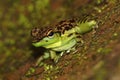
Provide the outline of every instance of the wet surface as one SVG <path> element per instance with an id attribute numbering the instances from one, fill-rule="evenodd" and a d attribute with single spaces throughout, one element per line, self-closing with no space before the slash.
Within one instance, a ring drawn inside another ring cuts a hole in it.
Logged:
<path id="1" fill-rule="evenodd" d="M 32 5 L 34 6 L 39 2 L 33 2 L 34 4 L 33 5 L 31 0 L 21 1 L 18 0 L 18 3 L 17 1 L 13 3 L 8 1 L 3 1 L 3 4 L 2 4 L 0 9 L 3 11 L 1 19 L 0 19 L 2 22 L 0 34 L 1 39 L 0 40 L 0 48 L 1 46 L 0 55 L 1 60 L 0 63 L 0 79 L 3 80 L 120 80 L 120 76 L 119 78 L 120 72 L 120 39 L 120 5 L 119 7 L 120 2 L 117 0 L 104 1 L 102 0 L 95 0 L 91 1 L 87 0 L 76 0 L 72 2 L 73 1 L 65 0 L 67 1 L 62 0 L 50 1 L 49 4 L 44 2 L 44 6 L 40 9 L 41 13 L 39 13 L 39 8 L 34 8 L 37 10 L 32 10 Z M 76 51 L 74 51 L 64 55 L 57 64 L 52 63 L 50 60 L 44 61 L 47 63 L 53 66 L 52 67 L 46 70 L 44 67 L 39 67 L 34 70 L 36 70 L 33 76 L 26 77 L 25 75 L 29 68 L 35 65 L 35 63 L 37 59 L 41 54 L 37 55 L 36 54 L 41 52 L 41 50 L 39 49 L 34 48 L 31 44 L 31 39 L 30 32 L 33 26 L 41 26 L 43 27 L 51 24 L 51 25 L 55 24 L 60 21 L 66 19 L 76 17 L 82 18 L 83 15 L 89 15 L 88 19 L 95 19 L 98 23 L 99 28 L 98 28 L 94 34 L 93 35 L 93 31 L 90 32 L 82 36 L 82 37 L 85 43 L 81 47 L 79 42 L 76 46 Z M 27 6 L 25 5 L 31 6 L 28 8 L 22 8 L 22 6 Z M 7 3 L 11 3 L 9 5 L 5 7 Z M 15 5 L 19 3 L 19 6 Z M 9 8 L 7 8 L 11 5 L 13 5 Z M 22 19 L 20 19 L 20 16 L 22 16 Z M 45 9 L 47 8 L 45 7 L 51 7 L 49 8 Z M 15 8 L 18 7 L 18 9 Z M 83 3 L 81 2 L 84 1 Z M 9 11 L 14 11 L 12 12 Z M 53 13 L 50 12 L 52 11 Z M 22 15 L 24 14 L 25 16 Z"/>

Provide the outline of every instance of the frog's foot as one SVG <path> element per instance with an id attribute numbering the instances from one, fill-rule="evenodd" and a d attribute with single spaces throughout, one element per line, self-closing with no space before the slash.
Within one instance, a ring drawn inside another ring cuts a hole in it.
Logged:
<path id="1" fill-rule="evenodd" d="M 93 26 L 92 34 L 94 35 L 96 32 L 97 27 L 98 29 L 98 24 L 94 25 L 96 26 Z"/>
<path id="2" fill-rule="evenodd" d="M 55 64 L 56 62 L 57 64 L 60 58 L 59 54 L 58 57 L 57 55 L 54 59 Z"/>
<path id="3" fill-rule="evenodd" d="M 56 64 L 63 55 L 64 55 L 64 51 L 62 52 L 58 55 L 57 54 L 54 60 L 54 61 Z"/>
<path id="4" fill-rule="evenodd" d="M 51 50 L 50 51 L 50 56 L 52 60 L 54 60 L 55 63 L 59 62 L 58 61 L 58 57 L 55 51 Z"/>
<path id="5" fill-rule="evenodd" d="M 71 49 L 68 49 L 66 52 L 66 53 L 70 53 Z"/>
<path id="6" fill-rule="evenodd" d="M 81 44 L 79 45 L 82 46 L 84 45 L 84 40 L 81 38 L 77 38 L 77 42 Z"/>
<path id="7" fill-rule="evenodd" d="M 49 58 L 50 57 L 50 53 L 49 52 L 45 52 L 43 56 L 40 57 L 37 61 L 35 65 L 36 67 L 40 67 L 44 65 L 44 63 L 42 61 Z"/>
<path id="8" fill-rule="evenodd" d="M 56 64 L 63 55 L 64 53 L 64 51 L 59 54 L 55 54 L 57 53 L 54 51 L 50 51 L 51 60 L 52 58 Z"/>
<path id="9" fill-rule="evenodd" d="M 37 67 L 39 67 L 43 65 L 42 59 L 43 60 L 44 59 L 42 55 L 37 61 L 35 65 Z"/>
<path id="10" fill-rule="evenodd" d="M 70 53 L 71 51 L 75 51 L 76 49 L 74 45 L 73 47 L 67 50 L 66 53 Z"/>
<path id="11" fill-rule="evenodd" d="M 61 52 L 59 56 L 62 57 L 65 51 L 64 51 L 62 52 Z"/>

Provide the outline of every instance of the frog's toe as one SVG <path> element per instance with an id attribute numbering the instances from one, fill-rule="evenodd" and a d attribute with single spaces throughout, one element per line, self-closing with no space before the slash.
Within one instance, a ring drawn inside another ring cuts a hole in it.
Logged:
<path id="1" fill-rule="evenodd" d="M 41 56 L 37 61 L 35 65 L 37 67 L 39 67 L 43 65 L 42 60 L 43 60 L 43 56 Z"/>
<path id="2" fill-rule="evenodd" d="M 58 62 L 60 58 L 60 56 L 56 56 L 54 59 L 54 62 L 57 63 L 58 63 Z"/>
<path id="3" fill-rule="evenodd" d="M 85 41 L 81 38 L 77 38 L 77 42 L 80 43 L 80 46 L 83 46 L 84 42 Z"/>

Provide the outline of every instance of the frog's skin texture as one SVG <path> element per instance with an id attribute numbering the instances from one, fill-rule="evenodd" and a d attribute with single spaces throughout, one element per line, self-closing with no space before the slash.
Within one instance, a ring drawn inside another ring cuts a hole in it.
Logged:
<path id="1" fill-rule="evenodd" d="M 96 28 L 97 26 L 97 25 L 96 21 L 93 20 L 79 23 L 79 21 L 72 19 L 71 20 L 67 20 L 59 22 L 58 24 L 53 27 L 46 27 L 43 29 L 42 27 L 41 29 L 37 28 L 32 29 L 32 32 L 31 32 L 33 39 L 34 39 L 32 44 L 36 47 L 43 47 L 47 49 L 47 50 L 44 54 L 44 55 L 39 58 L 36 64 L 37 65 L 43 60 L 49 58 L 53 59 L 55 61 L 53 62 L 58 62 L 59 58 L 67 51 L 68 51 L 75 46 L 75 45 L 78 41 L 78 36 L 79 36 L 92 30 Z M 57 56 L 56 53 L 57 53 L 59 52 L 59 53 Z"/>

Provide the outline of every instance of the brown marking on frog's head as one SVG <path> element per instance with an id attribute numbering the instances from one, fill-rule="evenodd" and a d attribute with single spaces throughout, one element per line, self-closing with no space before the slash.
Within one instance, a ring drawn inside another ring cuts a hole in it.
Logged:
<path id="1" fill-rule="evenodd" d="M 37 42 L 44 38 L 44 37 L 49 36 L 50 33 L 51 35 L 52 29 L 51 27 L 38 28 L 36 27 L 34 28 L 33 28 L 31 32 L 31 36 L 33 37 L 33 42 Z"/>

